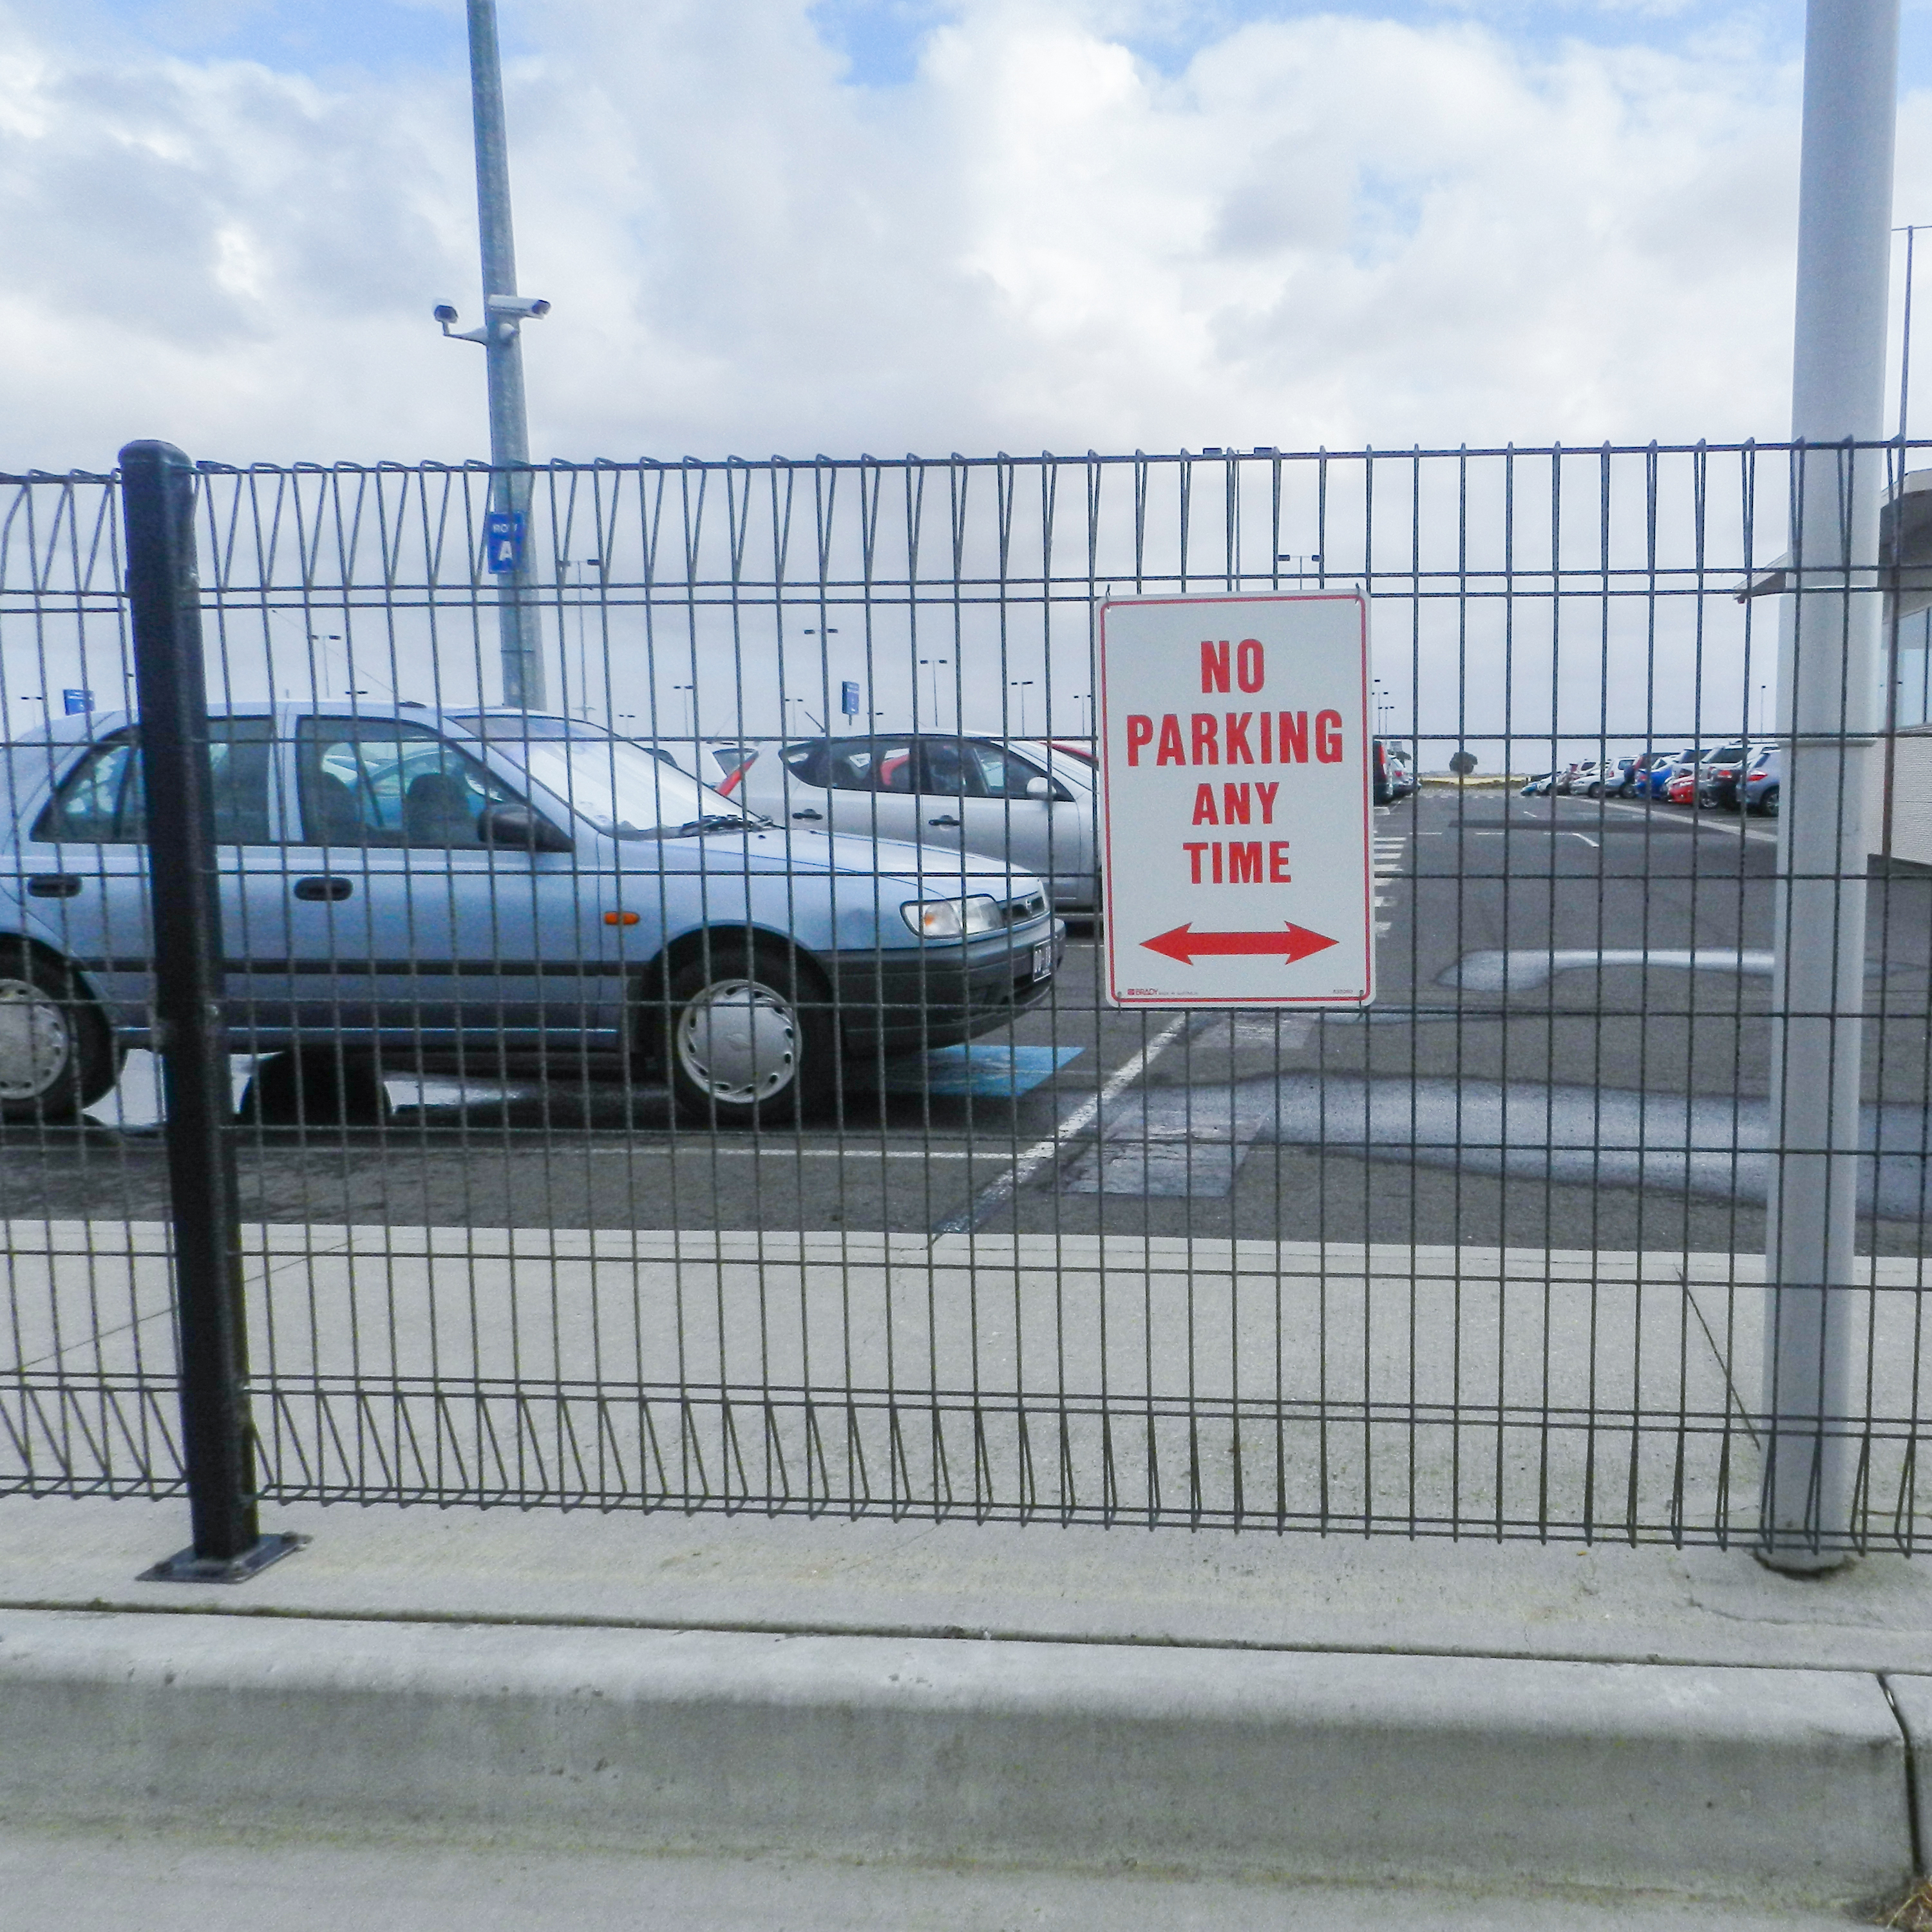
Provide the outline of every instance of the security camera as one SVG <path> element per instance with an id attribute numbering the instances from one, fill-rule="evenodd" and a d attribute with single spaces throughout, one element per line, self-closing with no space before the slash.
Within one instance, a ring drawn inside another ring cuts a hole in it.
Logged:
<path id="1" fill-rule="evenodd" d="M 490 340 L 488 327 L 466 332 L 458 332 L 452 327 L 458 317 L 458 310 L 452 305 L 446 303 L 436 304 L 433 311 L 434 319 L 438 322 L 445 336 L 453 340 L 470 341 L 486 346 Z"/>
<path id="2" fill-rule="evenodd" d="M 552 306 L 548 300 L 505 295 L 493 295 L 488 297 L 486 306 L 490 314 L 499 316 L 537 319 L 548 315 Z"/>

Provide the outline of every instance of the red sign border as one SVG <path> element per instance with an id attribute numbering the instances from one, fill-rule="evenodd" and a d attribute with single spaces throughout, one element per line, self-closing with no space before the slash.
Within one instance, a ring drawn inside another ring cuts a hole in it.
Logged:
<path id="1" fill-rule="evenodd" d="M 1109 1003 L 1118 1009 L 1179 1010 L 1303 1006 L 1356 1010 L 1370 1006 L 1376 998 L 1376 964 L 1374 926 L 1373 766 L 1367 599 L 1358 588 L 1315 592 L 1209 593 L 1107 598 L 1100 605 L 1097 659 L 1100 807 L 1104 853 L 1101 893 L 1106 987 Z M 1178 998 L 1172 994 L 1139 996 L 1121 994 L 1116 983 L 1115 928 L 1110 904 L 1112 876 L 1111 707 L 1108 703 L 1107 620 L 1111 610 L 1161 604 L 1226 608 L 1230 605 L 1352 602 L 1359 614 L 1361 688 L 1363 815 L 1364 866 L 1363 907 L 1366 988 L 1360 997 L 1301 995 Z"/>

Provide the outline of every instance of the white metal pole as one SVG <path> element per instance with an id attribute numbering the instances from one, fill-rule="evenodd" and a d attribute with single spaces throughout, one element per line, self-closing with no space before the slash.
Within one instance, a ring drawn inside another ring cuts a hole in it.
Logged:
<path id="1" fill-rule="evenodd" d="M 531 491 L 528 473 L 506 473 L 530 461 L 519 315 L 498 305 L 518 293 L 495 0 L 466 0 L 484 301 L 483 333 L 488 368 L 493 508 L 528 515 Z M 500 642 L 506 704 L 540 708 L 544 699 L 540 628 L 526 563 L 499 575 Z"/>
<path id="2" fill-rule="evenodd" d="M 1790 768 L 1781 788 L 1770 1083 L 1771 1168 L 1762 1406 L 1766 1421 L 1758 1554 L 1770 1566 L 1794 1573 L 1828 1570 L 1847 1560 L 1851 1524 L 1850 1375 L 1868 855 L 1877 847 L 1868 780 L 1880 714 L 1880 603 L 1876 563 L 1882 454 L 1828 446 L 1880 439 L 1882 425 L 1896 99 L 1899 0 L 1809 0 L 1807 11 L 1792 434 L 1811 447 L 1797 458 L 1790 584 L 1780 611 L 1779 719 Z"/>

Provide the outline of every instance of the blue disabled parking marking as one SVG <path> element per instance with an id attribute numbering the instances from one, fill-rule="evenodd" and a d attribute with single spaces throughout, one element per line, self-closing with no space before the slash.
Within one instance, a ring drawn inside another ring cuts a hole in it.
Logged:
<path id="1" fill-rule="evenodd" d="M 1042 1084 L 1084 1050 L 1078 1047 L 1015 1046 L 962 1045 L 890 1062 L 885 1066 L 880 1087 L 886 1093 L 995 1098 L 1018 1097 Z"/>

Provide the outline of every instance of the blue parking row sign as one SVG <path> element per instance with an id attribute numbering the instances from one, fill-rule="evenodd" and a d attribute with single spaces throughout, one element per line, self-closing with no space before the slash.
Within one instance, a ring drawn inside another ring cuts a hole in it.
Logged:
<path id="1" fill-rule="evenodd" d="M 524 514 L 514 512 L 492 512 L 487 513 L 485 528 L 485 560 L 488 570 L 494 574 L 515 572 L 520 566 L 525 526 Z"/>
<path id="2" fill-rule="evenodd" d="M 82 715 L 90 712 L 94 707 L 94 695 L 91 689 L 82 688 L 66 688 L 62 690 L 63 709 L 66 715 Z"/>

